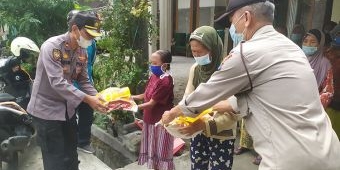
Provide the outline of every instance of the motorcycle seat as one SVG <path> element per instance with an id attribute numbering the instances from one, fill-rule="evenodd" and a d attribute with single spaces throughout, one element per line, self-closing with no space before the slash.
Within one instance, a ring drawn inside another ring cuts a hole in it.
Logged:
<path id="1" fill-rule="evenodd" d="M 0 102 L 13 101 L 15 101 L 15 97 L 7 93 L 0 93 Z"/>

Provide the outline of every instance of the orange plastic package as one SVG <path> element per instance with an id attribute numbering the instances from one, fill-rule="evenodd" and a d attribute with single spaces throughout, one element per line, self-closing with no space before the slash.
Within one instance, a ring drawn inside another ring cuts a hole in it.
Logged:
<path id="1" fill-rule="evenodd" d="M 120 88 L 116 87 L 110 87 L 98 93 L 99 96 L 100 94 L 105 101 L 104 104 L 109 107 L 109 112 L 115 110 L 124 110 L 128 111 L 137 112 L 138 108 L 137 104 L 135 102 L 131 97 L 130 89 L 127 87 Z"/>

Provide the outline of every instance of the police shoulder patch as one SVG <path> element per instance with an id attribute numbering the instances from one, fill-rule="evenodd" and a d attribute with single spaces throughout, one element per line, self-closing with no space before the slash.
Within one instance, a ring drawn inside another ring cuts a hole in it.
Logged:
<path id="1" fill-rule="evenodd" d="M 58 49 L 53 49 L 53 50 L 52 54 L 53 60 L 58 61 L 61 59 L 61 51 Z"/>

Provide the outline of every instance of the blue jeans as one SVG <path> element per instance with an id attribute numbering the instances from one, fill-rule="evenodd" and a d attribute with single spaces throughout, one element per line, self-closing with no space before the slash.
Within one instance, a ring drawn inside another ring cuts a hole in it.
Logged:
<path id="1" fill-rule="evenodd" d="M 94 112 L 92 108 L 87 104 L 83 102 L 77 107 L 78 121 L 78 146 L 81 147 L 85 146 L 90 144 L 91 132 L 91 127 L 94 119 L 93 112 Z"/>

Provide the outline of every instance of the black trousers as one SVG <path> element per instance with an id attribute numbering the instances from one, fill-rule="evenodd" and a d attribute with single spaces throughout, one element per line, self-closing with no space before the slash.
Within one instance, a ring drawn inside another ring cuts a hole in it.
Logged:
<path id="1" fill-rule="evenodd" d="M 91 127 L 94 119 L 93 112 L 94 114 L 94 110 L 86 103 L 82 102 L 77 108 L 78 120 L 78 146 L 82 147 L 90 144 L 91 132 Z"/>
<path id="2" fill-rule="evenodd" d="M 77 150 L 77 129 L 76 116 L 74 116 L 66 121 L 46 120 L 35 117 L 33 117 L 33 122 L 35 127 L 37 131 L 37 143 L 41 148 L 43 160 L 44 170 L 78 170 L 78 163 L 79 165 Z"/>

